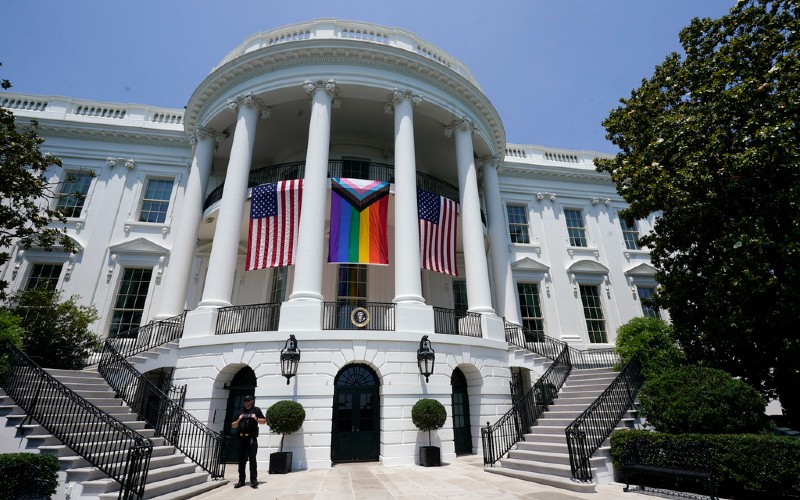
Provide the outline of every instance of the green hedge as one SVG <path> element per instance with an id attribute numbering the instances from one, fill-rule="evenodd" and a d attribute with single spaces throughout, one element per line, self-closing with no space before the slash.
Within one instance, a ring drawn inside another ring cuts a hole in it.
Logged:
<path id="1" fill-rule="evenodd" d="M 56 493 L 58 482 L 57 474 L 60 469 L 59 460 L 54 456 L 31 453 L 9 453 L 0 455 L 0 477 L 3 478 L 0 488 L 0 500 L 14 500 L 21 497 L 30 498 L 49 498 Z"/>
<path id="2" fill-rule="evenodd" d="M 800 495 L 800 439 L 763 434 L 682 434 L 678 435 L 638 430 L 621 430 L 613 433 L 611 437 L 611 451 L 615 469 L 619 471 L 625 444 L 630 440 L 648 440 L 657 443 L 672 442 L 678 445 L 691 442 L 702 442 L 710 451 L 715 461 L 714 476 L 719 496 L 729 498 L 780 498 Z"/>

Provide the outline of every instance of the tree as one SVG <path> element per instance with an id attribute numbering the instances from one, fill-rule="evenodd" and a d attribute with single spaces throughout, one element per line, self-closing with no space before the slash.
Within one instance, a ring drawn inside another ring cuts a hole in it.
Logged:
<path id="1" fill-rule="evenodd" d="M 787 416 L 800 426 L 800 338 L 797 334 L 796 317 L 800 304 L 800 128 L 798 124 L 800 93 L 800 8 L 791 0 L 742 0 L 720 19 L 695 19 L 679 34 L 685 55 L 673 53 L 603 122 L 608 138 L 621 149 L 615 158 L 596 160 L 597 171 L 608 172 L 630 207 L 621 214 L 629 222 L 656 212 L 655 230 L 641 239 L 649 249 L 661 288 L 655 300 L 670 311 L 677 339 L 690 361 L 702 361 L 744 379 L 769 398 L 778 393 Z"/>
<path id="2" fill-rule="evenodd" d="M 20 326 L 25 330 L 22 337 L 23 350 L 41 366 L 49 368 L 74 369 L 84 369 L 89 354 L 100 349 L 101 345 L 100 338 L 89 330 L 90 324 L 97 320 L 98 315 L 94 307 L 81 306 L 77 304 L 78 296 L 73 296 L 62 302 L 60 292 L 38 289 L 34 289 L 15 294 L 9 297 L 5 307 L 10 312 L 21 318 Z"/>
<path id="3" fill-rule="evenodd" d="M 60 159 L 42 152 L 40 148 L 44 140 L 37 135 L 38 124 L 33 120 L 25 129 L 16 122 L 14 114 L 5 108 L 0 108 L 0 193 L 2 197 L 0 204 L 0 267 L 10 259 L 9 247 L 15 241 L 24 248 L 35 246 L 48 250 L 58 245 L 68 252 L 75 251 L 75 245 L 67 235 L 65 226 L 50 227 L 51 222 L 65 223 L 67 218 L 59 211 L 50 207 L 49 201 L 54 195 L 45 174 L 49 168 L 62 166 Z M 6 281 L 0 281 L 0 299 L 5 295 Z M 2 79 L 0 85 L 4 90 L 12 87 L 8 80 Z"/>
<path id="4" fill-rule="evenodd" d="M 685 358 L 684 354 L 676 344 L 672 326 L 662 320 L 655 318 L 635 317 L 617 329 L 616 346 L 615 350 L 620 355 L 623 365 L 631 360 L 636 356 L 639 360 L 643 376 L 648 379 L 663 371 L 675 369 L 683 364 Z"/>

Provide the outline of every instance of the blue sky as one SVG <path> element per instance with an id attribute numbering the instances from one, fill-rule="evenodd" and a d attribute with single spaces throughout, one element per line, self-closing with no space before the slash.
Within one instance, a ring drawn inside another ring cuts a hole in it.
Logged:
<path id="1" fill-rule="evenodd" d="M 694 17 L 719 17 L 735 4 L 735 0 L 417 0 L 394 1 L 370 0 L 209 1 L 205 0 L 74 0 L 70 1 L 0 0 L 3 21 L 0 33 L 0 77 L 10 79 L 16 92 L 182 108 L 203 78 L 230 51 L 250 35 L 287 24 L 325 17 L 359 20 L 403 28 L 436 45 L 466 63 L 503 119 L 508 142 L 615 153 L 615 146 L 606 140 L 601 120 L 671 52 L 679 50 L 678 33 Z"/>

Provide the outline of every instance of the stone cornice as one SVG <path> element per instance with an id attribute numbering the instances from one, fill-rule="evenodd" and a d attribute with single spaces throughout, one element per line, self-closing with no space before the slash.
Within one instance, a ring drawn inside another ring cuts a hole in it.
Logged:
<path id="1" fill-rule="evenodd" d="M 512 165 L 504 164 L 498 168 L 498 173 L 506 175 L 528 177 L 532 175 L 557 179 L 566 179 L 605 184 L 611 184 L 611 179 L 608 174 L 586 169 L 537 165 Z"/>
<path id="2" fill-rule="evenodd" d="M 149 131 L 145 129 L 132 129 L 127 127 L 99 126 L 92 124 L 79 124 L 62 121 L 39 120 L 39 133 L 45 137 L 58 137 L 87 140 L 88 139 L 106 142 L 112 142 L 130 144 L 153 145 L 182 148 L 189 148 L 189 142 L 183 132 L 158 130 Z"/>

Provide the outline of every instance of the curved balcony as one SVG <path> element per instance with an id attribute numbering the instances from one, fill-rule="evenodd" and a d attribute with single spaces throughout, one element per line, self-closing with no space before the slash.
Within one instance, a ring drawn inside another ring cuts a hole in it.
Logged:
<path id="1" fill-rule="evenodd" d="M 328 178 L 340 177 L 382 181 L 392 183 L 394 182 L 394 166 L 389 164 L 346 160 L 331 160 L 328 164 Z M 265 183 L 276 182 L 282 180 L 298 179 L 304 177 L 305 161 L 301 161 L 274 165 L 249 172 L 248 189 Z M 418 172 L 416 176 L 417 187 L 455 201 L 459 201 L 458 190 L 455 186 L 427 174 Z M 204 211 L 222 198 L 224 182 L 207 195 L 203 207 Z"/>

